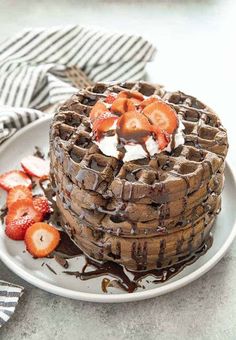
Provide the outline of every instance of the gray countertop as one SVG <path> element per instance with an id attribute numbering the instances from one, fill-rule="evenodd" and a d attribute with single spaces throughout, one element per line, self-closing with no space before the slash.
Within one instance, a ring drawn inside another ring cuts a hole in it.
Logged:
<path id="1" fill-rule="evenodd" d="M 105 29 L 140 34 L 149 39 L 158 47 L 156 61 L 148 67 L 149 79 L 194 94 L 214 108 L 219 114 L 228 131 L 231 148 L 231 153 L 235 155 L 236 147 L 234 100 L 236 85 L 236 38 L 236 2 L 232 0 L 183 1 L 179 0 L 145 1 L 119 1 L 45 0 L 38 1 L 14 0 L 0 0 L 0 18 L 1 38 L 3 39 L 26 26 L 46 26 L 64 24 L 76 24 L 101 26 Z M 230 250 L 220 263 L 208 273 L 193 283 L 173 293 L 150 300 L 132 303 L 104 305 L 70 300 L 47 293 L 23 281 L 0 263 L 0 278 L 24 286 L 25 290 L 15 313 L 11 319 L 0 331 L 0 339 L 9 340 L 65 339 L 69 338 L 80 339 L 193 339 L 236 339 L 236 242 Z"/>

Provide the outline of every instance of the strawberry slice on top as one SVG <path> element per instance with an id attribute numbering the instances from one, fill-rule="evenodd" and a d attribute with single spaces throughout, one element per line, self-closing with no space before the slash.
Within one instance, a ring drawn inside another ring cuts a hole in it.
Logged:
<path id="1" fill-rule="evenodd" d="M 155 137 L 158 143 L 159 149 L 162 150 L 167 146 L 170 140 L 169 135 L 162 130 L 157 126 L 153 126 L 153 131 L 155 135 Z"/>
<path id="2" fill-rule="evenodd" d="M 36 222 L 42 221 L 43 216 L 42 213 L 34 208 L 32 200 L 28 199 L 22 199 L 24 200 L 19 200 L 14 203 L 11 205 L 6 217 L 6 224 L 8 224 L 15 220 L 19 220 L 18 219 L 23 217 L 27 217 L 35 221 Z"/>
<path id="3" fill-rule="evenodd" d="M 120 115 L 124 113 L 129 111 L 133 111 L 135 110 L 135 106 L 131 99 L 125 98 L 117 98 L 112 104 L 111 108 L 111 112 L 115 113 L 116 114 Z"/>
<path id="4" fill-rule="evenodd" d="M 133 103 L 135 105 L 139 105 L 144 99 L 143 95 L 139 92 L 137 91 L 125 90 L 127 91 L 122 91 L 118 94 L 117 98 L 126 98 L 130 99 Z"/>
<path id="5" fill-rule="evenodd" d="M 94 121 L 93 126 L 93 130 L 95 134 L 96 139 L 100 139 L 102 135 L 112 129 L 114 124 L 118 119 L 118 117 L 114 115 L 109 112 L 108 112 L 101 115 Z"/>
<path id="6" fill-rule="evenodd" d="M 91 122 L 93 122 L 101 115 L 107 112 L 109 112 L 109 111 L 105 104 L 101 101 L 97 101 L 95 105 L 93 106 L 92 110 L 91 110 L 89 115 Z"/>
<path id="7" fill-rule="evenodd" d="M 145 99 L 140 103 L 140 107 L 143 109 L 150 104 L 155 102 L 159 102 L 158 101 L 157 97 L 151 96 Z"/>
<path id="8" fill-rule="evenodd" d="M 115 94 L 110 94 L 105 98 L 105 102 L 109 104 L 112 104 L 115 100 L 117 95 Z"/>
<path id="9" fill-rule="evenodd" d="M 17 201 L 19 200 L 26 199 L 32 200 L 32 193 L 30 189 L 25 186 L 20 185 L 10 189 L 9 193 L 8 191 L 7 201 L 7 205 L 8 209 Z"/>
<path id="10" fill-rule="evenodd" d="M 32 184 L 31 179 L 27 176 L 25 172 L 18 170 L 13 170 L 11 171 L 10 171 L 1 175 L 0 176 L 0 187 L 5 190 L 8 191 L 13 188 L 20 185 L 25 186 L 29 188 L 31 188 Z"/>
<path id="11" fill-rule="evenodd" d="M 154 101 L 154 102 L 146 106 L 143 110 L 144 115 L 149 119 L 152 124 L 156 126 L 170 134 L 171 134 L 175 131 L 178 126 L 178 119 L 175 110 L 170 107 L 169 105 L 162 101 Z"/>
<path id="12" fill-rule="evenodd" d="M 25 172 L 29 174 L 31 176 L 39 177 L 40 178 L 49 176 L 49 161 L 43 159 L 38 157 L 30 155 L 22 159 L 21 164 L 21 165 Z"/>
<path id="13" fill-rule="evenodd" d="M 131 111 L 125 113 L 118 119 L 117 124 L 117 133 L 120 138 L 128 142 L 141 143 L 143 143 L 147 137 L 151 134 L 152 128 L 152 127 L 147 118 L 141 113 L 137 111 Z"/>

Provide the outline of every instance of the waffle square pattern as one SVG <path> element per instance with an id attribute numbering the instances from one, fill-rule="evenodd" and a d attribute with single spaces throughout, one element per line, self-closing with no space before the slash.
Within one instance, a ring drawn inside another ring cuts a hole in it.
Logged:
<path id="1" fill-rule="evenodd" d="M 99 83 L 81 90 L 59 108 L 54 117 L 50 131 L 51 182 L 56 194 L 57 205 L 63 221 L 63 227 L 78 246 L 89 256 L 100 261 L 110 260 L 124 265 L 131 270 L 146 270 L 156 268 L 164 268 L 174 264 L 199 249 L 208 238 L 215 219 L 221 208 L 221 193 L 223 188 L 225 159 L 228 148 L 227 133 L 214 111 L 192 96 L 179 92 L 169 92 L 161 86 L 141 82 L 110 84 Z M 104 155 L 93 141 L 89 117 L 89 113 L 96 102 L 112 93 L 127 90 L 138 91 L 146 97 L 156 95 L 173 108 L 184 126 L 184 144 L 179 146 L 171 152 L 164 151 L 152 157 L 128 162 Z"/>

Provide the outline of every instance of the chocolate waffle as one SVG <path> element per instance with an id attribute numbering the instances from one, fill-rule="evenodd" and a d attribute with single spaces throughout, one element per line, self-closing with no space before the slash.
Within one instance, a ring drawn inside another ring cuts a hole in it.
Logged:
<path id="1" fill-rule="evenodd" d="M 100 83 L 80 91 L 59 108 L 51 124 L 50 137 L 51 181 L 56 192 L 57 204 L 63 220 L 65 228 L 78 246 L 88 255 L 100 261 L 110 260 L 123 264 L 130 270 L 143 270 L 163 267 L 176 263 L 180 259 L 198 249 L 208 237 L 216 216 L 221 206 L 221 193 L 224 181 L 224 165 L 228 147 L 227 134 L 216 114 L 208 107 L 193 97 L 180 92 L 169 92 L 160 86 L 156 86 L 143 82 L 135 83 L 107 84 Z M 128 162 L 104 155 L 93 141 L 90 124 L 89 113 L 96 102 L 110 93 L 118 93 L 125 90 L 139 91 L 145 96 L 156 95 L 170 105 L 175 111 L 184 125 L 185 143 L 179 146 L 170 153 L 164 151 L 152 157 Z"/>

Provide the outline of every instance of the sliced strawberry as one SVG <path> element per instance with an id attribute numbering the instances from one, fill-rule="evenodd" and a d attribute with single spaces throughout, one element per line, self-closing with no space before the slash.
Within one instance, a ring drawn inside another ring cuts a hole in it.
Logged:
<path id="1" fill-rule="evenodd" d="M 42 221 L 43 215 L 42 217 L 42 213 L 38 211 L 34 208 L 32 200 L 28 199 L 22 199 L 24 200 L 19 200 L 11 205 L 11 206 L 6 217 L 6 224 L 8 224 L 15 220 L 17 220 L 22 217 L 27 217 L 34 220 L 36 222 Z"/>
<path id="2" fill-rule="evenodd" d="M 44 217 L 52 211 L 50 206 L 49 203 L 49 202 L 45 196 L 38 196 L 33 198 L 33 205 L 35 209 L 36 210 L 42 213 L 43 217 Z"/>
<path id="3" fill-rule="evenodd" d="M 22 217 L 18 219 L 11 222 L 6 225 L 5 232 L 7 236 L 11 239 L 16 240 L 24 240 L 25 235 L 26 231 L 31 225 L 35 223 L 34 220 L 31 219 L 27 217 Z"/>
<path id="4" fill-rule="evenodd" d="M 10 190 L 7 197 L 7 204 L 8 210 L 12 205 L 12 204 L 19 200 L 26 199 L 32 200 L 32 193 L 30 189 L 25 186 L 20 185 L 10 189 Z"/>
<path id="5" fill-rule="evenodd" d="M 25 240 L 26 248 L 30 254 L 37 258 L 45 257 L 49 255 L 56 248 L 60 241 L 60 234 L 58 230 L 48 224 L 44 223 L 36 223 L 27 229 L 25 236 Z"/>
<path id="6" fill-rule="evenodd" d="M 144 108 L 150 104 L 156 102 L 158 102 L 158 99 L 156 97 L 152 96 L 151 96 L 147 98 L 140 103 L 140 107 L 143 109 Z"/>
<path id="7" fill-rule="evenodd" d="M 11 171 L 10 171 L 1 175 L 0 176 L 0 187 L 7 191 L 8 191 L 14 187 L 18 186 L 19 185 L 25 186 L 29 188 L 31 187 L 32 183 L 30 178 L 22 171 L 17 170 L 13 170 Z"/>
<path id="8" fill-rule="evenodd" d="M 45 178 L 49 176 L 49 163 L 48 161 L 38 157 L 30 155 L 22 159 L 21 164 L 21 165 L 25 172 L 32 176 L 35 176 L 40 178 L 45 177 Z"/>
<path id="9" fill-rule="evenodd" d="M 132 101 L 131 99 L 125 98 L 117 98 L 113 103 L 111 107 L 111 112 L 121 115 L 122 114 L 129 111 L 133 111 L 135 110 L 135 106 Z"/>
<path id="10" fill-rule="evenodd" d="M 153 126 L 153 131 L 155 135 L 156 139 L 158 142 L 159 149 L 162 150 L 167 146 L 170 140 L 170 139 L 167 133 L 166 133 L 157 126 Z"/>
<path id="11" fill-rule="evenodd" d="M 101 101 L 97 101 L 96 104 L 95 104 L 90 112 L 89 116 L 91 121 L 93 122 L 94 121 L 102 114 L 103 114 L 108 111 L 108 110 L 105 104 Z"/>
<path id="12" fill-rule="evenodd" d="M 128 91 L 122 91 L 118 94 L 117 98 L 127 98 L 132 100 L 130 101 L 132 101 L 134 105 L 139 105 L 144 99 L 143 95 L 140 92 L 136 91 L 132 91 L 126 90 Z"/>
<path id="13" fill-rule="evenodd" d="M 147 136 L 150 135 L 151 131 L 152 131 L 152 127 L 148 120 L 144 115 L 139 112 L 135 111 L 125 112 L 118 120 L 117 123 L 117 132 L 120 138 L 126 140 L 124 141 L 139 142 L 144 142 Z"/>
<path id="14" fill-rule="evenodd" d="M 110 130 L 115 122 L 118 120 L 118 117 L 114 115 L 113 115 L 109 112 L 106 113 L 101 115 L 100 115 L 98 119 L 95 120 L 93 126 L 93 130 L 95 134 L 98 139 L 100 138 L 102 134 Z"/>
<path id="15" fill-rule="evenodd" d="M 105 101 L 106 103 L 111 104 L 113 103 L 116 98 L 117 95 L 115 94 L 110 94 L 106 97 Z"/>
<path id="16" fill-rule="evenodd" d="M 178 121 L 176 113 L 169 105 L 164 102 L 160 101 L 157 101 L 150 104 L 144 108 L 143 112 L 154 125 L 159 127 L 163 130 L 170 134 L 174 132 L 178 125 Z"/>

